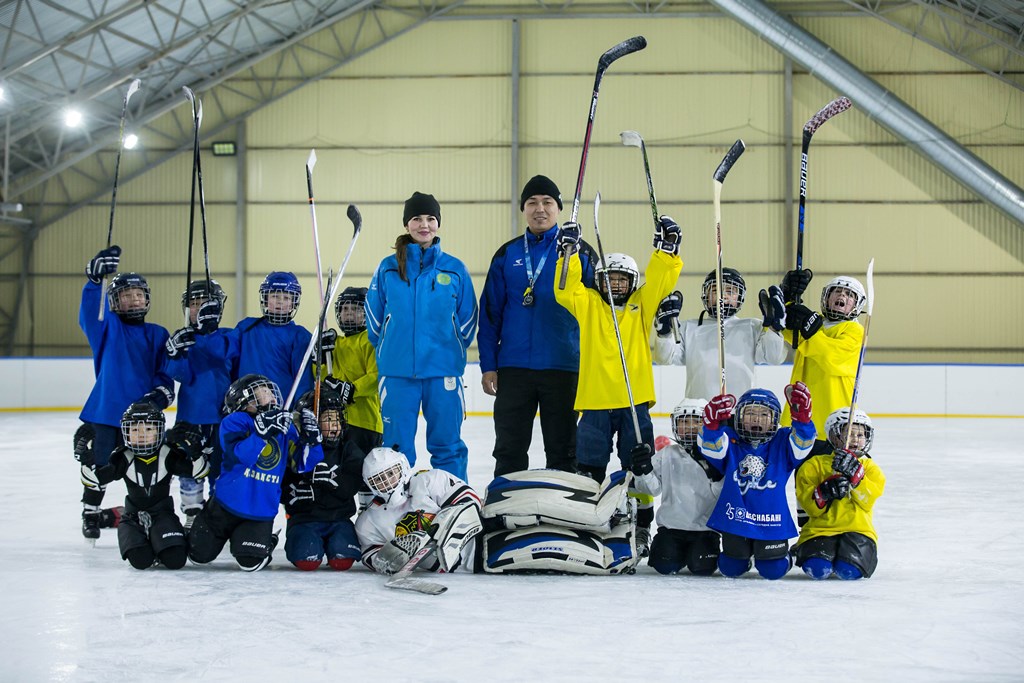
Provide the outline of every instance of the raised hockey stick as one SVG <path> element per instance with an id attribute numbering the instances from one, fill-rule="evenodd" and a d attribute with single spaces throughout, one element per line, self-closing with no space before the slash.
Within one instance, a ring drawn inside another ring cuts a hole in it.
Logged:
<path id="1" fill-rule="evenodd" d="M 436 549 L 436 542 L 432 539 L 418 551 L 394 574 L 386 581 L 385 587 L 395 589 L 413 591 L 431 595 L 438 595 L 447 591 L 447 586 L 435 582 L 411 577 L 412 573 L 424 558 Z"/>
<path id="2" fill-rule="evenodd" d="M 314 382 L 314 397 L 313 410 L 319 423 L 320 413 L 319 409 L 321 389 L 322 379 L 321 381 L 324 352 L 321 334 L 317 336 L 315 347 Z M 321 306 L 320 315 L 318 319 L 318 329 L 322 331 L 325 327 L 325 322 L 327 310 L 329 306 L 329 301 L 324 301 Z M 327 283 L 327 291 L 332 291 L 333 271 L 329 271 Z"/>
<path id="3" fill-rule="evenodd" d="M 619 136 L 624 146 L 639 147 L 642 153 L 645 174 L 654 225 L 656 231 L 660 226 L 659 215 L 646 147 L 643 139 L 637 131 L 622 131 Z M 678 344 L 681 340 L 678 317 L 674 317 L 671 324 L 674 341 Z"/>
<path id="4" fill-rule="evenodd" d="M 580 205 L 583 183 L 601 81 L 604 73 L 613 62 L 624 56 L 643 49 L 647 46 L 647 40 L 642 36 L 636 36 L 620 43 L 606 51 L 599 59 L 596 73 L 578 174 L 571 214 L 570 222 L 576 222 Z M 568 271 L 568 261 L 572 253 L 567 252 L 564 257 L 558 285 L 560 290 L 564 290 Z"/>
<path id="5" fill-rule="evenodd" d="M 348 249 L 329 292 L 322 305 L 317 325 L 308 345 L 298 372 L 295 377 L 287 398 L 284 405 L 285 409 L 290 409 L 302 376 L 306 369 L 309 358 L 322 332 L 322 324 L 326 316 L 326 308 L 334 298 L 341 282 L 346 268 L 360 234 L 362 225 L 360 212 L 355 205 L 350 204 L 346 213 L 353 225 L 354 233 Z"/>
<path id="6" fill-rule="evenodd" d="M 852 396 L 849 421 L 845 441 L 845 448 L 849 449 L 851 431 L 858 400 L 863 366 L 867 348 L 868 336 L 872 314 L 874 299 L 873 275 L 874 259 L 872 258 L 868 263 L 866 286 L 867 290 L 866 315 L 864 326 L 864 335 L 862 341 Z"/>
<path id="7" fill-rule="evenodd" d="M 312 173 L 317 160 L 315 149 L 311 149 L 310 153 L 305 166 L 308 192 L 308 200 L 311 214 L 315 255 L 316 266 L 321 305 L 323 304 L 324 298 L 324 290 L 322 276 L 322 271 L 317 219 L 314 198 L 312 179 Z"/>
<path id="8" fill-rule="evenodd" d="M 106 249 L 111 247 L 119 174 L 119 169 L 124 140 L 124 133 L 129 100 L 134 93 L 140 89 L 141 83 L 140 79 L 135 79 L 130 83 L 124 98 L 120 120 L 119 130 L 118 149 L 115 161 L 114 174 L 108 230 Z M 104 317 L 104 307 L 108 283 L 105 275 L 101 284 L 101 292 L 99 302 L 98 320 L 102 321 Z"/>
<path id="9" fill-rule="evenodd" d="M 796 254 L 796 269 L 802 271 L 804 234 L 805 230 L 805 210 L 807 187 L 807 178 L 809 147 L 814 134 L 822 125 L 835 116 L 849 109 L 853 105 L 847 97 L 839 97 L 829 103 L 815 114 L 805 125 L 803 129 L 801 155 L 800 188 L 798 219 L 798 230 Z M 792 347 L 796 349 L 799 342 L 799 335 L 794 333 Z M 795 303 L 800 303 L 801 298 L 797 297 Z"/>
<path id="10" fill-rule="evenodd" d="M 714 209 L 716 225 L 716 313 L 719 335 L 718 342 L 721 394 L 726 394 L 725 340 L 723 315 L 724 311 L 723 267 L 721 229 L 721 192 L 727 175 L 735 163 L 745 150 L 745 143 L 740 139 L 733 144 L 719 165 L 714 174 Z"/>
<path id="11" fill-rule="evenodd" d="M 203 114 L 201 101 L 196 97 L 194 91 L 187 86 L 183 86 L 182 90 L 186 99 L 190 102 L 194 124 L 192 178 L 191 189 L 187 265 L 185 287 L 184 291 L 188 292 L 191 283 L 192 271 L 192 263 L 194 239 L 195 214 L 199 157 L 199 133 Z M 189 328 L 191 322 L 189 309 L 185 306 L 184 317 L 184 325 Z"/>

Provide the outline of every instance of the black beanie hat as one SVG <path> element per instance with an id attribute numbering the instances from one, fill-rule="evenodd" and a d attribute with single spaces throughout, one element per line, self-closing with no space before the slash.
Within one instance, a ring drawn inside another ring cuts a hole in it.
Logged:
<path id="1" fill-rule="evenodd" d="M 439 226 L 441 222 L 441 212 L 439 204 L 433 195 L 421 193 L 416 190 L 409 199 L 404 203 L 403 226 L 408 225 L 409 220 L 415 216 L 424 215 L 430 215 L 436 217 Z"/>
<path id="2" fill-rule="evenodd" d="M 531 196 L 538 195 L 545 195 L 553 197 L 556 201 L 560 210 L 564 207 L 559 189 L 555 183 L 547 177 L 542 175 L 536 175 L 529 180 L 524 187 L 521 194 L 520 205 L 520 210 L 524 211 L 525 203 Z"/>

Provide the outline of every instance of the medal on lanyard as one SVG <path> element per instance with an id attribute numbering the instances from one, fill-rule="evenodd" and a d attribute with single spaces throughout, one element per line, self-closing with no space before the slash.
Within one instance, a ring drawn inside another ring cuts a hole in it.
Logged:
<path id="1" fill-rule="evenodd" d="M 546 262 L 550 250 L 550 246 L 544 253 L 539 262 L 536 273 L 533 271 L 528 239 L 529 233 L 528 229 L 524 235 L 524 248 L 528 279 L 528 285 L 523 295 L 522 303 L 524 307 L 531 307 L 535 304 L 534 285 L 538 278 Z"/>

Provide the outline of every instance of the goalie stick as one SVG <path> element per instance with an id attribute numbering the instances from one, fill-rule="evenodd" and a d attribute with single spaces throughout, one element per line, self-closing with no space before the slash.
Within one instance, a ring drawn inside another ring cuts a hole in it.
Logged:
<path id="1" fill-rule="evenodd" d="M 424 558 L 436 549 L 436 542 L 432 539 L 419 550 L 394 574 L 386 581 L 385 587 L 395 589 L 413 591 L 431 595 L 438 595 L 447 591 L 447 586 L 431 581 L 411 577 L 412 573 Z"/>
<path id="2" fill-rule="evenodd" d="M 115 162 L 114 174 L 106 249 L 111 248 L 119 173 L 119 169 L 124 140 L 124 133 L 129 100 L 134 93 L 140 89 L 141 83 L 140 79 L 134 79 L 129 85 L 123 101 L 119 130 L 118 149 Z M 108 284 L 106 275 L 102 279 L 99 303 L 98 320 L 104 321 L 104 308 Z"/>
<path id="3" fill-rule="evenodd" d="M 642 153 L 645 174 L 654 225 L 656 231 L 660 226 L 659 215 L 646 147 L 643 139 L 637 131 L 623 131 L 619 134 L 623 145 L 635 147 L 639 147 Z M 671 325 L 674 341 L 678 344 L 681 340 L 678 316 L 672 318 Z"/>
<path id="4" fill-rule="evenodd" d="M 716 225 L 716 248 L 717 252 L 716 269 L 716 314 L 719 336 L 718 342 L 721 394 L 726 394 L 726 375 L 724 322 L 723 318 L 724 310 L 723 267 L 721 231 L 721 192 L 727 175 L 735 163 L 745 150 L 745 143 L 740 139 L 733 144 L 719 165 L 714 174 L 714 209 Z"/>
<path id="5" fill-rule="evenodd" d="M 865 358 L 874 299 L 873 277 L 874 259 L 872 258 L 868 264 L 866 277 L 867 299 L 865 308 L 866 314 L 864 325 L 864 335 L 862 341 L 850 407 L 849 420 L 844 447 L 849 450 L 851 432 L 858 401 L 862 375 L 862 371 Z"/>
<path id="6" fill-rule="evenodd" d="M 622 42 L 611 48 L 601 55 L 598 61 L 589 113 L 571 213 L 570 222 L 576 222 L 578 215 L 584 177 L 601 81 L 604 73 L 613 62 L 624 56 L 643 49 L 647 46 L 647 40 L 642 36 L 636 36 Z M 558 285 L 559 290 L 564 290 L 568 271 L 568 260 L 572 253 L 565 253 Z"/>
<path id="7" fill-rule="evenodd" d="M 798 229 L 796 255 L 796 270 L 802 270 L 803 256 L 803 247 L 805 228 L 805 212 L 809 147 L 814 133 L 827 121 L 850 108 L 853 103 L 846 97 L 839 97 L 829 103 L 815 114 L 803 127 L 801 154 L 800 188 L 798 219 Z M 792 347 L 796 349 L 799 342 L 799 335 L 794 333 Z M 800 303 L 802 298 L 796 297 L 795 303 Z"/>

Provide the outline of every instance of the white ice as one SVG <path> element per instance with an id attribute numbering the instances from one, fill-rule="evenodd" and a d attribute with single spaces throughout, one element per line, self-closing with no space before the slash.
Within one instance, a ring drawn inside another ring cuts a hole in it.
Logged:
<path id="1" fill-rule="evenodd" d="M 871 580 L 814 582 L 796 570 L 780 581 L 659 576 L 643 564 L 634 576 L 599 577 L 446 575 L 438 578 L 450 588 L 443 596 L 428 596 L 385 589 L 383 579 L 364 570 L 297 572 L 278 550 L 270 568 L 252 576 L 239 571 L 226 551 L 212 566 L 136 571 L 119 558 L 115 533 L 107 530 L 94 548 L 80 537 L 80 488 L 70 446 L 77 419 L 72 413 L 12 413 L 0 415 L 0 502 L 0 574 L 3 578 L 0 681 L 470 681 L 891 680 L 1024 681 L 1023 534 L 1016 503 L 1021 494 L 1021 421 L 989 419 L 878 419 L 874 455 L 889 479 L 886 493 L 876 506 L 875 521 L 880 535 L 878 571 Z M 471 417 L 463 429 L 471 451 L 470 482 L 482 490 L 491 477 L 491 418 Z M 122 501 L 123 484 L 108 489 L 106 505 Z M 532 451 L 534 467 L 542 464 L 539 432 Z M 656 421 L 656 433 L 667 433 L 667 418 Z"/>

